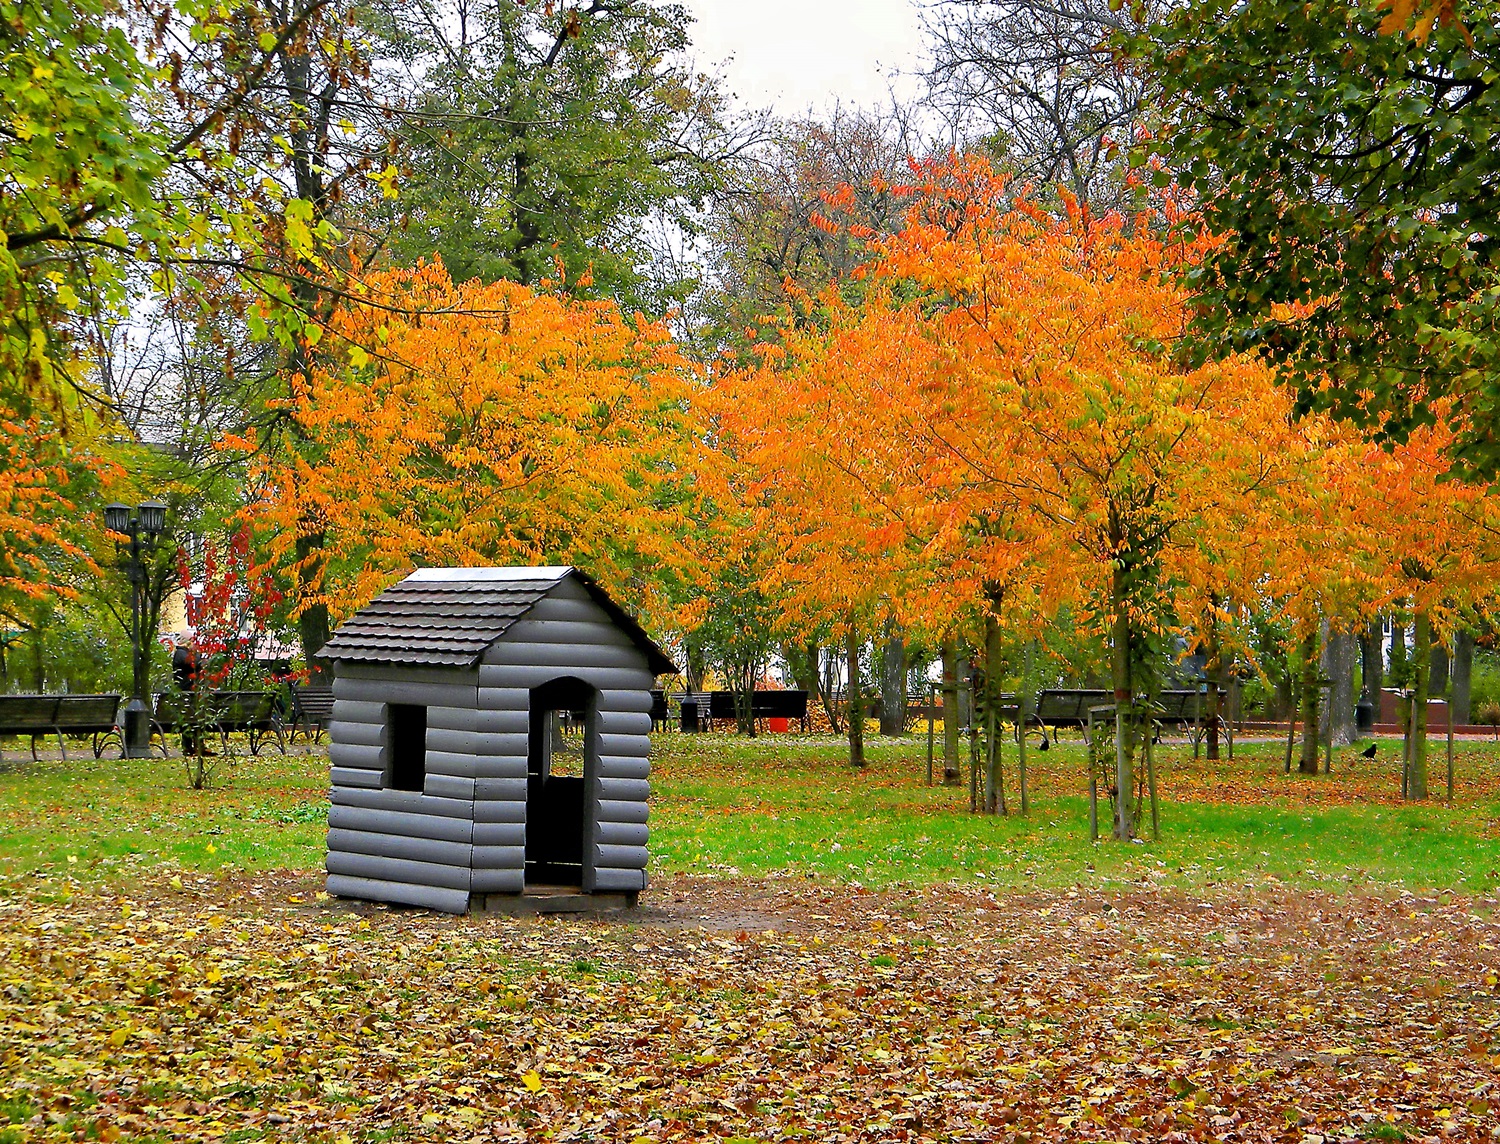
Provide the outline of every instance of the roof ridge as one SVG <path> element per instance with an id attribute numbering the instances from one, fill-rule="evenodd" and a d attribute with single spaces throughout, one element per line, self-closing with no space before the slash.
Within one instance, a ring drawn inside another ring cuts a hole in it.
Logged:
<path id="1" fill-rule="evenodd" d="M 417 570 L 391 586 L 347 619 L 315 655 L 325 659 L 422 665 L 470 667 L 542 598 L 568 579 L 575 579 L 609 618 L 645 656 L 654 674 L 675 673 L 676 667 L 633 617 L 582 570 L 570 566 L 426 568 Z"/>

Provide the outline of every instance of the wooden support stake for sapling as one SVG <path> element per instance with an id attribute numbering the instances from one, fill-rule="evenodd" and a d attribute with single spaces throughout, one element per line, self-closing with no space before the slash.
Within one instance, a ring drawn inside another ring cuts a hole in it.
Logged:
<path id="1" fill-rule="evenodd" d="M 1151 723 L 1148 715 L 1146 726 L 1145 743 L 1145 756 L 1153 835 L 1153 841 L 1159 841 L 1159 824 L 1157 790 L 1154 766 L 1153 737 Z"/>
<path id="2" fill-rule="evenodd" d="M 1402 778 L 1401 792 L 1403 801 L 1409 798 L 1411 772 L 1411 758 L 1415 719 L 1415 706 L 1409 694 L 1402 697 L 1403 735 Z"/>
<path id="3" fill-rule="evenodd" d="M 1454 725 L 1453 706 L 1450 692 L 1447 702 L 1447 742 L 1446 746 L 1447 786 L 1447 802 L 1451 808 L 1454 798 Z"/>
<path id="4" fill-rule="evenodd" d="M 969 733 L 970 791 L 970 813 L 977 813 L 979 809 L 979 762 L 978 739 L 973 718 L 973 690 L 969 690 L 967 707 L 970 715 L 967 728 Z"/>
<path id="5" fill-rule="evenodd" d="M 997 813 L 998 793 L 998 755 L 995 737 L 995 714 L 992 696 L 986 694 L 987 708 L 984 721 L 984 732 L 985 736 L 984 755 L 985 762 L 983 792 L 984 813 L 991 815 Z"/>
<path id="6" fill-rule="evenodd" d="M 1023 663 L 1023 674 L 1021 692 L 1018 698 L 1018 769 L 1021 815 L 1026 816 L 1029 811 L 1028 781 L 1026 755 L 1026 726 L 1029 715 L 1028 706 L 1030 696 L 1032 663 L 1036 640 L 1028 642 Z"/>
<path id="7" fill-rule="evenodd" d="M 1193 735 L 1194 739 L 1194 746 L 1193 761 L 1195 765 L 1199 760 L 1201 743 L 1204 735 L 1203 706 L 1203 692 L 1199 691 L 1195 697 L 1195 714 Z"/>
<path id="8" fill-rule="evenodd" d="M 927 718 L 928 726 L 926 760 L 926 783 L 930 788 L 934 783 L 935 696 L 933 686 L 929 681 L 927 700 Z"/>
<path id="9" fill-rule="evenodd" d="M 1290 775 L 1291 762 L 1295 739 L 1297 720 L 1297 715 L 1299 708 L 1297 687 L 1294 679 L 1290 690 L 1291 704 L 1291 711 L 1289 715 L 1289 728 L 1286 746 L 1284 765 L 1284 773 Z"/>
<path id="10" fill-rule="evenodd" d="M 1230 683 L 1230 702 L 1229 716 L 1225 721 L 1226 734 L 1228 746 L 1228 761 L 1232 764 L 1234 760 L 1234 749 L 1235 727 L 1239 709 L 1239 681 L 1236 675 L 1231 674 Z"/>
<path id="11" fill-rule="evenodd" d="M 1089 780 L 1089 793 L 1090 797 L 1089 814 L 1090 836 L 1092 842 L 1098 842 L 1099 838 L 1098 823 L 1098 790 L 1097 777 L 1091 772 Z"/>
<path id="12" fill-rule="evenodd" d="M 1327 698 L 1325 708 L 1328 714 L 1327 757 L 1325 769 L 1325 774 L 1331 774 L 1334 744 L 1334 692 L 1335 682 L 1331 677 L 1328 682 Z"/>
<path id="13" fill-rule="evenodd" d="M 996 709 L 990 716 L 991 733 L 995 742 L 995 785 L 998 798 L 998 813 L 1003 816 L 1009 816 L 1004 786 L 1003 759 L 1003 732 L 999 717 L 997 700 L 995 705 Z"/>
<path id="14" fill-rule="evenodd" d="M 969 758 L 970 764 L 970 813 L 978 813 L 979 807 L 979 751 L 978 738 L 970 728 L 970 738 Z"/>

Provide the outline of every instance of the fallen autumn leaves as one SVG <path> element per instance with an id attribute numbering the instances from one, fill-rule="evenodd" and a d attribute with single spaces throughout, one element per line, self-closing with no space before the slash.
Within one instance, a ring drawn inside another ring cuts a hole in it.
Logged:
<path id="1" fill-rule="evenodd" d="M 15 884 L 0 905 L 0 1105 L 18 1139 L 260 1137 L 293 1139 L 662 1140 L 718 1138 L 847 1140 L 1144 1139 L 1292 1140 L 1410 1135 L 1479 1140 L 1499 1136 L 1500 992 L 1496 985 L 1497 902 L 1257 891 L 1177 897 L 1145 887 L 1119 895 L 1067 892 L 1006 898 L 943 888 L 873 895 L 794 879 L 747 882 L 678 879 L 653 889 L 632 921 L 446 918 L 321 899 L 315 876 L 217 879 L 150 872 L 127 894 L 96 887 Z"/>

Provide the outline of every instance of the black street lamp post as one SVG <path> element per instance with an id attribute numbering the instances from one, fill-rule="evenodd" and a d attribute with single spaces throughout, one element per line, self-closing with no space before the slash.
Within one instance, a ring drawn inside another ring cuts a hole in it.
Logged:
<path id="1" fill-rule="evenodd" d="M 133 660 L 132 695 L 124 710 L 124 732 L 125 758 L 145 758 L 150 756 L 150 706 L 146 697 L 149 689 L 149 641 L 153 634 L 147 631 L 148 614 L 146 554 L 150 553 L 165 530 L 166 505 L 148 500 L 135 509 L 120 503 L 108 504 L 104 510 L 105 526 L 109 531 L 129 537 L 127 542 L 116 542 L 121 568 L 127 572 L 131 594 L 130 634 Z"/>

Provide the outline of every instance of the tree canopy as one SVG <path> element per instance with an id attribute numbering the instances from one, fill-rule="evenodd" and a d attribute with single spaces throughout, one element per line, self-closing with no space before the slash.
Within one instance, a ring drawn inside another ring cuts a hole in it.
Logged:
<path id="1" fill-rule="evenodd" d="M 1437 21 L 1438 8 L 1419 16 L 1413 35 L 1380 33 L 1403 28 L 1413 6 L 1400 7 L 1394 27 L 1375 5 L 1338 0 L 1244 5 L 1210 0 L 1189 4 L 1146 28 L 1135 45 L 1164 84 L 1167 114 L 1158 149 L 1166 161 L 1156 182 L 1175 179 L 1198 193 L 1203 221 L 1221 240 L 1192 275 L 1201 353 L 1250 350 L 1268 355 L 1297 387 L 1302 408 L 1326 407 L 1382 438 L 1399 439 L 1445 410 L 1457 432 L 1453 449 L 1466 467 L 1488 476 L 1500 471 L 1500 392 L 1495 300 L 1500 294 L 1493 204 L 1500 189 L 1500 162 L 1493 141 L 1500 126 L 1500 101 L 1493 67 L 1500 45 L 1496 8 L 1487 2 L 1463 6 L 1460 20 Z"/>

